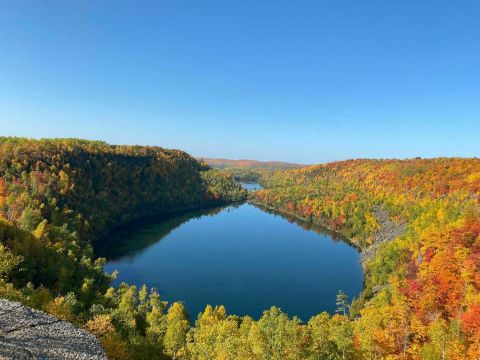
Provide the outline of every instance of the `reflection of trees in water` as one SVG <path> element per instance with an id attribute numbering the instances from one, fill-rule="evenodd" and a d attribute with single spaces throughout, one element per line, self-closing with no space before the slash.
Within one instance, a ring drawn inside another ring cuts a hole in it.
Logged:
<path id="1" fill-rule="evenodd" d="M 146 249 L 164 238 L 174 230 L 184 224 L 194 219 L 199 219 L 205 216 L 214 216 L 223 211 L 230 211 L 235 208 L 238 208 L 242 204 L 234 204 L 225 206 L 205 209 L 176 212 L 145 217 L 129 222 L 115 229 L 106 236 L 93 243 L 96 257 L 105 257 L 108 261 L 112 261 L 127 257 L 132 257 L 138 255 Z M 282 213 L 276 211 L 257 204 L 251 204 L 263 211 L 275 216 L 279 216 L 299 226 L 305 230 L 328 236 L 335 241 L 341 241 L 353 247 L 355 246 L 346 238 L 337 233 L 310 221 L 306 221 L 294 216 Z"/>
<path id="2" fill-rule="evenodd" d="M 312 231 L 319 234 L 327 236 L 337 242 L 342 242 L 356 249 L 358 249 L 350 240 L 337 232 L 336 232 L 318 224 L 308 220 L 300 218 L 296 216 L 281 212 L 275 210 L 256 203 L 250 203 L 254 206 L 260 209 L 265 212 L 285 219 L 289 222 L 295 224 L 299 226 L 303 229 L 308 231 Z"/>
<path id="3" fill-rule="evenodd" d="M 94 243 L 95 257 L 103 257 L 110 261 L 125 257 L 130 257 L 138 255 L 147 248 L 161 240 L 177 228 L 193 219 L 198 219 L 205 216 L 213 216 L 219 213 L 226 208 L 238 207 L 240 205 L 230 205 L 226 206 L 197 210 L 183 211 L 144 217 L 127 223 L 115 229 L 106 236 L 100 239 Z"/>

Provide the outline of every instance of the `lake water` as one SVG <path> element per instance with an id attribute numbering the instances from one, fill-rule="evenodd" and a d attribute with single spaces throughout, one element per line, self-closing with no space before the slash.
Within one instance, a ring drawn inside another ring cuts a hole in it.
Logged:
<path id="1" fill-rule="evenodd" d="M 358 295 L 362 288 L 363 275 L 357 250 L 343 241 L 334 239 L 332 235 L 310 225 L 295 222 L 246 203 L 245 204 L 214 209 L 148 218 L 122 226 L 95 245 L 96 254 L 107 258 L 106 271 L 119 270 L 120 274 L 115 283 L 125 282 L 138 285 L 145 284 L 156 287 L 164 300 L 173 301 L 183 301 L 192 321 L 196 319 L 198 312 L 203 311 L 206 305 L 225 305 L 229 314 L 248 315 L 258 318 L 265 309 L 275 305 L 292 316 L 296 315 L 306 322 L 311 316 L 323 311 L 334 312 L 337 290 L 342 290 L 351 297 Z"/>
<path id="2" fill-rule="evenodd" d="M 243 181 L 239 183 L 243 188 L 249 191 L 254 191 L 262 189 L 262 187 L 260 184 L 253 182 L 245 182 Z"/>

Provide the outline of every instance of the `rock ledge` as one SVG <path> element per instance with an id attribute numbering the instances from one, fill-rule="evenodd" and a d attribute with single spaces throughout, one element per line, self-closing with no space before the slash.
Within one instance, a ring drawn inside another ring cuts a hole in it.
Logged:
<path id="1" fill-rule="evenodd" d="M 88 332 L 79 328 L 72 324 L 54 317 L 43 312 L 26 307 L 17 302 L 0 299 L 0 359 L 54 359 L 103 360 L 107 358 L 97 338 Z"/>

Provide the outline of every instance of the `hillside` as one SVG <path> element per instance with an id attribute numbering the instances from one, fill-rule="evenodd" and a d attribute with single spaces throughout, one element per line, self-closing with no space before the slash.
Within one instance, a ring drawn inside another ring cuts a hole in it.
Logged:
<path id="1" fill-rule="evenodd" d="M 29 306 L 44 310 L 62 319 L 76 322 L 87 326 L 92 319 L 89 329 L 95 332 L 95 315 L 102 315 L 103 327 L 107 326 L 109 343 L 114 348 L 127 353 L 131 352 L 136 343 L 125 335 L 129 332 L 127 315 L 120 310 L 122 290 L 109 289 L 111 276 L 103 272 L 104 259 L 94 259 L 91 243 L 115 227 L 132 219 L 151 214 L 186 209 L 206 207 L 243 200 L 246 194 L 227 172 L 206 167 L 184 152 L 156 147 L 124 146 L 75 139 L 35 140 L 20 138 L 0 138 L 0 296 L 19 301 Z M 107 313 L 112 313 L 111 324 L 105 317 Z M 156 292 L 152 291 L 150 295 L 155 298 Z"/>
<path id="2" fill-rule="evenodd" d="M 250 359 L 254 360 L 273 359 L 478 359 L 480 355 L 480 159 L 448 158 L 396 160 L 351 160 L 287 170 L 262 170 L 254 172 L 265 188 L 249 195 L 252 202 L 303 221 L 324 226 L 345 236 L 362 251 L 365 279 L 363 293 L 350 304 L 341 292 L 337 298 L 338 314 L 320 313 L 304 323 L 274 307 L 264 312 L 260 319 L 228 315 L 224 306 L 208 306 L 196 319 L 189 318 L 182 303 L 166 304 L 155 289 L 139 288 L 123 283 L 117 289 L 109 286 L 116 274 L 104 274 L 104 259 L 94 259 L 91 242 L 125 221 L 153 213 L 242 201 L 246 196 L 228 171 L 210 169 L 183 152 L 155 147 L 118 146 L 80 140 L 37 140 L 0 138 L 0 296 L 15 300 L 81 326 L 97 335 L 110 359 Z"/>
<path id="3" fill-rule="evenodd" d="M 267 161 L 265 162 L 253 160 L 235 160 L 216 158 L 199 158 L 210 166 L 216 168 L 225 169 L 260 170 L 281 170 L 296 169 L 301 168 L 307 166 L 305 165 L 297 164 L 278 161 Z"/>
<path id="4" fill-rule="evenodd" d="M 365 269 L 365 289 L 360 298 L 353 302 L 350 317 L 358 319 L 351 323 L 351 358 L 466 359 L 478 359 L 480 351 L 480 159 L 438 158 L 434 159 L 389 160 L 353 160 L 313 166 L 297 170 L 262 174 L 261 181 L 265 188 L 255 193 L 251 200 L 278 211 L 326 226 L 350 238 L 362 251 Z"/>

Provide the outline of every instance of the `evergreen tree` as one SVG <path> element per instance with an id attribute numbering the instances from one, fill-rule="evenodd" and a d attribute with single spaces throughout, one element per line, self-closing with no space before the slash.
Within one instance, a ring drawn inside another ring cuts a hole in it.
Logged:
<path id="1" fill-rule="evenodd" d="M 336 296 L 336 303 L 337 307 L 336 312 L 341 314 L 345 316 L 347 313 L 349 307 L 348 302 L 348 296 L 341 290 L 340 289 L 338 293 Z"/>

